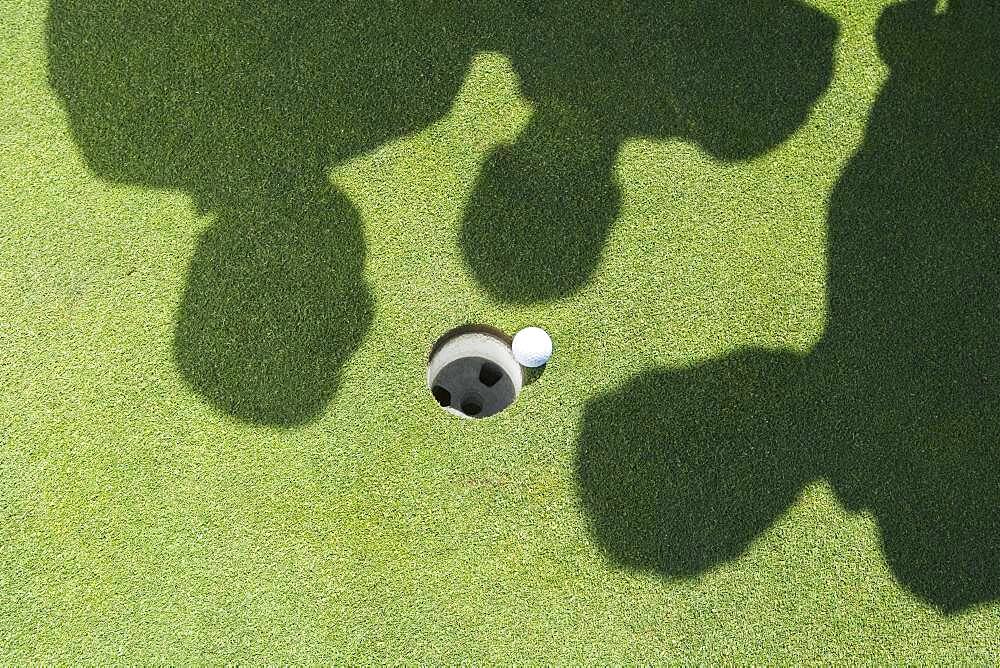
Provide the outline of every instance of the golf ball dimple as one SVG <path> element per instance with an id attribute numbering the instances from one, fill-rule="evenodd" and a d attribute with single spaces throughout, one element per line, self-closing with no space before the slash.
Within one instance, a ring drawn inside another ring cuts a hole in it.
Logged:
<path id="1" fill-rule="evenodd" d="M 517 332 L 513 338 L 512 345 L 512 351 L 516 361 L 523 366 L 530 368 L 536 368 L 545 365 L 551 356 L 553 348 L 552 340 L 543 329 L 536 327 L 528 327 Z"/>

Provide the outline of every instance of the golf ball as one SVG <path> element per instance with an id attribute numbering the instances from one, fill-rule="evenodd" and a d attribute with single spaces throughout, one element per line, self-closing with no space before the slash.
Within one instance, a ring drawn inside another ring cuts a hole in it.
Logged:
<path id="1" fill-rule="evenodd" d="M 536 327 L 528 327 L 517 332 L 513 338 L 512 347 L 513 356 L 518 363 L 525 367 L 534 368 L 544 366 L 551 356 L 553 348 L 552 340 L 543 329 Z"/>

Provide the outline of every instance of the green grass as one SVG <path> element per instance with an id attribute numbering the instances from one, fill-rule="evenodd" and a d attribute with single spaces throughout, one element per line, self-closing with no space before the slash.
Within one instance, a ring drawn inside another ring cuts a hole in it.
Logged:
<path id="1" fill-rule="evenodd" d="M 0 9 L 0 506 L 0 653 L 7 662 L 325 662 L 1000 662 L 1000 409 L 998 340 L 1000 140 L 996 124 L 999 14 L 986 0 L 914 3 L 765 0 L 737 4 L 694 2 L 613 8 L 591 1 L 534 12 L 518 3 L 396 8 L 256 2 L 6 0 Z M 439 410 L 423 383 L 426 354 L 439 333 L 464 322 L 546 327 L 557 344 L 553 362 L 512 408 L 486 421 L 460 421 Z"/>

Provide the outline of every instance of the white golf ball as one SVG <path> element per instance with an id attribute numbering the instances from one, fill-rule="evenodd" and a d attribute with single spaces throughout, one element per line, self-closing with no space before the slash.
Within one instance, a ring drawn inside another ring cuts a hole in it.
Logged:
<path id="1" fill-rule="evenodd" d="M 525 367 L 536 368 L 545 365 L 550 358 L 553 350 L 552 340 L 543 329 L 536 327 L 528 327 L 517 332 L 513 338 L 512 347 L 513 356 L 518 363 Z"/>

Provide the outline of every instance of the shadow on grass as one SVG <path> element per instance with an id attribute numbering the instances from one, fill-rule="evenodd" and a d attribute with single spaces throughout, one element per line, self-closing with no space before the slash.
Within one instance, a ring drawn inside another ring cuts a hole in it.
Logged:
<path id="1" fill-rule="evenodd" d="M 523 92 L 536 106 L 530 125 L 513 145 L 502 147 L 489 157 L 469 205 L 460 240 L 467 261 L 479 284 L 498 300 L 523 303 L 563 298 L 586 284 L 595 270 L 611 226 L 619 213 L 620 195 L 613 172 L 618 149 L 625 138 L 637 136 L 678 137 L 692 142 L 722 160 L 745 160 L 764 153 L 794 133 L 830 81 L 836 24 L 823 13 L 791 0 L 756 0 L 734 3 L 699 0 L 610 4 L 588 0 L 574 3 L 505 3 L 491 24 L 500 28 L 482 42 L 509 55 L 523 81 Z"/>
<path id="2" fill-rule="evenodd" d="M 433 122 L 447 111 L 467 68 L 467 49 L 449 33 L 453 18 L 416 3 L 392 4 L 232 1 L 203 3 L 190 0 L 53 0 L 49 18 L 50 81 L 67 108 L 73 134 L 91 168 L 107 181 L 183 190 L 215 220 L 199 238 L 178 315 L 174 348 L 177 366 L 190 386 L 219 409 L 246 421 L 288 427 L 316 418 L 337 389 L 341 367 L 362 341 L 373 320 L 373 301 L 362 275 L 365 248 L 359 214 L 325 177 L 330 166 Z"/>
<path id="3" fill-rule="evenodd" d="M 619 390 L 590 402 L 584 417 L 578 462 L 582 498 L 597 540 L 619 563 L 675 576 L 699 573 L 738 555 L 788 507 L 806 483 L 825 477 L 849 509 L 871 511 L 879 524 L 886 558 L 898 580 L 915 594 L 949 613 L 1000 598 L 1000 358 L 995 349 L 1000 336 L 1000 128 L 995 120 L 1000 101 L 1000 11 L 988 2 L 952 1 L 946 14 L 934 15 L 934 2 L 909 2 L 887 8 L 878 25 L 877 40 L 891 73 L 872 111 L 863 145 L 848 165 L 830 200 L 829 328 L 814 352 L 802 357 L 776 351 L 748 350 L 688 370 L 644 372 Z"/>
<path id="4" fill-rule="evenodd" d="M 199 239 L 179 312 L 174 349 L 177 365 L 190 386 L 220 409 L 245 420 L 286 427 L 315 419 L 337 388 L 340 370 L 370 328 L 374 305 L 362 275 L 365 248 L 358 213 L 324 178 L 330 166 L 432 123 L 448 110 L 475 51 L 494 50 L 510 55 L 538 112 L 521 140 L 491 157 L 471 203 L 460 241 L 475 275 L 494 296 L 511 301 L 550 299 L 568 294 L 588 280 L 620 203 L 611 172 L 620 140 L 634 134 L 686 137 L 722 159 L 741 159 L 760 154 L 792 133 L 829 81 L 835 25 L 828 17 L 791 0 L 754 0 L 732 8 L 715 2 L 633 3 L 615 8 L 593 1 L 565 3 L 490 2 L 326 3 L 243 0 L 203 3 L 186 0 L 52 0 L 48 29 L 50 82 L 66 106 L 75 139 L 93 171 L 108 181 L 182 190 L 216 219 Z"/>
<path id="5" fill-rule="evenodd" d="M 371 321 L 371 301 L 362 277 L 363 241 L 352 205 L 323 179 L 311 185 L 282 183 L 271 192 L 263 191 L 257 201 L 219 209 L 216 220 L 202 236 L 195 252 L 178 315 L 175 351 L 177 364 L 196 391 L 229 413 L 244 420 L 276 425 L 294 425 L 320 413 L 337 389 L 337 373 L 363 337 Z"/>

